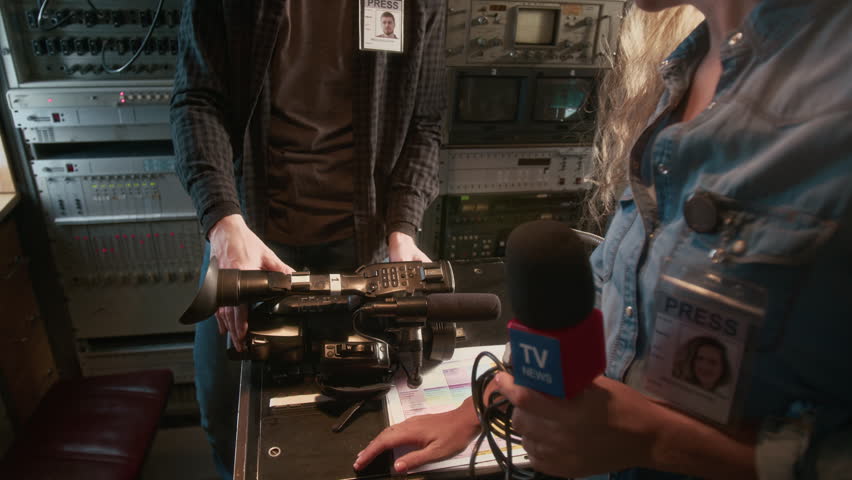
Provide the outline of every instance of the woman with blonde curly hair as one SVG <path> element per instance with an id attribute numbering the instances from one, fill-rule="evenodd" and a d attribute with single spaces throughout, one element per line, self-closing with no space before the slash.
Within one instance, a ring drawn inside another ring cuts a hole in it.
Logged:
<path id="1" fill-rule="evenodd" d="M 636 0 L 622 27 L 617 59 L 602 88 L 597 157 L 597 192 L 589 216 L 606 228 L 605 240 L 590 257 L 605 323 L 607 362 L 605 373 L 574 398 L 560 399 L 518 386 L 507 372 L 496 375 L 497 390 L 514 405 L 513 423 L 536 471 L 564 478 L 603 474 L 617 479 L 720 478 L 848 478 L 852 465 L 852 298 L 852 93 L 852 3 L 827 0 Z M 480 429 L 469 400 L 452 412 L 413 418 L 380 434 L 354 461 L 357 470 L 385 449 L 407 443 L 419 448 L 395 461 L 398 472 L 459 452 Z M 731 399 L 683 388 L 672 377 L 672 358 L 685 331 L 727 336 L 725 344 L 731 346 Z"/>

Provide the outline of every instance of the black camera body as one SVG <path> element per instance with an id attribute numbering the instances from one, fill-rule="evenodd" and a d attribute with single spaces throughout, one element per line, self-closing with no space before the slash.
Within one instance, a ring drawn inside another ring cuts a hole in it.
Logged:
<path id="1" fill-rule="evenodd" d="M 313 374 L 325 393 L 336 397 L 353 395 L 360 390 L 370 391 L 376 385 L 388 383 L 393 372 L 392 346 L 387 343 L 358 335 L 353 328 L 353 318 L 361 304 L 361 297 L 353 296 L 291 296 L 259 303 L 253 307 L 249 317 L 249 326 L 243 351 L 239 352 L 231 346 L 228 350 L 228 356 L 233 360 L 257 360 L 270 362 L 279 374 L 300 377 L 306 374 Z"/>
<path id="2" fill-rule="evenodd" d="M 230 358 L 269 361 L 285 371 L 314 373 L 325 393 L 337 396 L 355 396 L 386 388 L 397 367 L 406 373 L 409 385 L 415 387 L 421 385 L 424 360 L 442 361 L 451 358 L 455 348 L 457 333 L 455 322 L 494 320 L 500 316 L 500 300 L 495 295 L 474 293 L 454 294 L 454 279 L 451 265 L 445 261 L 431 263 L 401 262 L 368 265 L 351 274 L 314 275 L 306 271 L 287 275 L 277 272 L 218 270 L 216 260 L 211 258 L 211 265 L 196 299 L 181 319 L 185 323 L 194 323 L 212 315 L 219 306 L 250 304 L 249 328 L 242 353 L 229 347 Z"/>

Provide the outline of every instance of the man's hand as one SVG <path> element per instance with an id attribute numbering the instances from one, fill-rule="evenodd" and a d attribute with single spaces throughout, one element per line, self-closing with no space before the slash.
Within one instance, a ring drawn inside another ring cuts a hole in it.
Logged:
<path id="1" fill-rule="evenodd" d="M 393 232 L 388 236 L 389 256 L 391 262 L 408 261 L 414 261 L 431 262 L 428 256 L 417 247 L 413 238 L 405 233 L 399 232 Z"/>
<path id="2" fill-rule="evenodd" d="M 405 445 L 414 445 L 417 449 L 397 459 L 393 466 L 396 472 L 403 473 L 429 462 L 450 457 L 463 451 L 480 430 L 474 409 L 470 397 L 463 404 L 456 409 L 444 413 L 420 415 L 412 417 L 401 423 L 387 428 L 382 432 L 362 451 L 358 455 L 353 466 L 356 471 L 368 465 L 377 455 L 386 450 Z"/>
<path id="3" fill-rule="evenodd" d="M 215 256 L 219 263 L 219 268 L 232 269 L 278 271 L 291 274 L 294 270 L 283 262 L 249 229 L 241 215 L 228 215 L 220 220 L 210 229 L 209 238 L 211 249 L 211 256 Z M 239 351 L 243 350 L 243 340 L 246 334 L 248 313 L 247 306 L 243 305 L 237 307 L 220 307 L 216 314 L 220 335 L 228 331 L 235 348 Z"/>

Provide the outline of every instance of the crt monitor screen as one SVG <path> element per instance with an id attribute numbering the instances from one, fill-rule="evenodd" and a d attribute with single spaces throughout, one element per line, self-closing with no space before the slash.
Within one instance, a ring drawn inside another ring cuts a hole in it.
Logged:
<path id="1" fill-rule="evenodd" d="M 533 46 L 537 45 L 544 46 L 555 46 L 559 22 L 559 10 L 548 8 L 518 8 L 516 13 L 515 34 L 514 43 L 519 46 Z"/>
<path id="2" fill-rule="evenodd" d="M 459 76 L 456 103 L 457 120 L 463 122 L 511 122 L 516 120 L 518 115 L 519 101 L 523 78 L 515 77 Z"/>
<path id="3" fill-rule="evenodd" d="M 543 122 L 565 122 L 571 120 L 573 116 L 586 105 L 592 89 L 592 83 L 591 79 L 571 78 L 539 78 L 536 83 L 535 104 L 533 114 L 533 120 Z"/>

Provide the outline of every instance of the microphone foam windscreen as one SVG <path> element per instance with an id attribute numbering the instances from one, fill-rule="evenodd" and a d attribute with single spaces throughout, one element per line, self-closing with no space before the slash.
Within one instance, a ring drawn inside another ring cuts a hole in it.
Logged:
<path id="1" fill-rule="evenodd" d="M 427 317 L 430 321 L 453 322 L 488 321 L 499 318 L 501 311 L 500 298 L 493 294 L 479 293 L 436 293 L 427 296 Z"/>
<path id="2" fill-rule="evenodd" d="M 572 326 L 584 320 L 594 308 L 595 290 L 590 264 L 582 240 L 567 224 L 555 221 L 540 220 L 523 224 L 514 229 L 508 238 L 506 250 L 506 265 L 509 295 L 517 320 L 526 326 L 541 330 L 552 330 Z"/>

